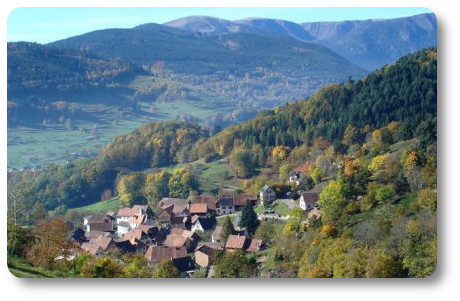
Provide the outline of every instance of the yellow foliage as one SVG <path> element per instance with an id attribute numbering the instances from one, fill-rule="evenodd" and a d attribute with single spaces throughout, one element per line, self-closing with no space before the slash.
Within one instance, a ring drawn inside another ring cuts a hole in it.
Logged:
<path id="1" fill-rule="evenodd" d="M 420 162 L 420 156 L 415 152 L 413 151 L 409 153 L 408 154 L 405 161 L 404 165 L 407 166 L 415 166 L 419 164 Z"/>

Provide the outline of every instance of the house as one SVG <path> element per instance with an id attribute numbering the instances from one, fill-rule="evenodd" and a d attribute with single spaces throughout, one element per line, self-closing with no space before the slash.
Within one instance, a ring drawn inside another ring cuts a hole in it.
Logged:
<path id="1" fill-rule="evenodd" d="M 225 245 L 225 248 L 227 252 L 232 252 L 239 249 L 242 250 L 243 250 L 247 247 L 247 243 L 248 241 L 246 237 L 247 236 L 233 235 L 229 235 L 229 236 Z"/>
<path id="2" fill-rule="evenodd" d="M 234 199 L 233 197 L 221 197 L 220 199 L 219 197 L 218 204 L 217 202 L 218 207 L 216 210 L 217 214 L 221 215 L 226 214 L 230 214 L 235 212 Z"/>
<path id="3" fill-rule="evenodd" d="M 254 253 L 252 252 L 257 252 L 261 250 L 263 246 L 263 241 L 258 239 L 251 239 L 250 238 L 249 243 L 248 247 L 244 250 L 247 252 Z"/>
<path id="4" fill-rule="evenodd" d="M 303 192 L 299 200 L 299 205 L 301 209 L 305 211 L 309 211 L 316 207 L 317 206 L 317 202 L 319 199 L 319 197 L 317 193 L 315 192 Z"/>
<path id="5" fill-rule="evenodd" d="M 110 247 L 114 245 L 114 243 L 113 238 L 102 235 L 96 237 L 92 237 L 88 242 L 84 242 L 81 247 L 81 249 L 85 252 L 90 254 L 94 256 L 98 256 L 102 254 L 107 251 Z"/>
<path id="6" fill-rule="evenodd" d="M 86 232 L 97 231 L 110 232 L 114 232 L 115 230 L 115 220 L 113 216 L 106 214 L 97 214 L 86 217 L 84 217 L 83 224 L 86 228 Z"/>
<path id="7" fill-rule="evenodd" d="M 266 185 L 265 185 L 260 189 L 259 194 L 259 198 L 262 206 L 264 206 L 264 207 L 270 204 L 274 201 L 276 200 L 276 195 L 274 191 L 270 186 Z"/>
<path id="8" fill-rule="evenodd" d="M 204 232 L 205 231 L 212 229 L 215 223 L 215 218 L 200 217 L 200 216 L 195 215 L 190 218 L 191 226 L 191 231 L 195 232 L 198 231 Z"/>
<path id="9" fill-rule="evenodd" d="M 115 239 L 114 242 L 115 247 L 122 253 L 134 253 L 138 252 L 139 249 L 136 249 L 136 247 L 132 245 L 130 241 L 129 240 L 121 239 Z"/>
<path id="10" fill-rule="evenodd" d="M 81 245 L 82 252 L 83 251 L 93 256 L 99 256 L 103 254 L 103 250 L 98 246 L 97 245 L 90 242 L 86 242 Z"/>
<path id="11" fill-rule="evenodd" d="M 224 244 L 222 243 L 212 243 L 206 242 L 202 243 L 199 243 L 195 250 L 195 263 L 201 267 L 206 267 L 210 265 L 214 256 L 217 252 L 225 250 L 224 249 Z"/>
<path id="12" fill-rule="evenodd" d="M 227 252 L 233 252 L 236 250 L 242 250 L 250 253 L 257 252 L 261 250 L 263 246 L 263 241 L 258 239 L 248 239 L 247 236 L 241 235 L 229 235 L 229 236 L 225 245 L 225 248 Z"/>
<path id="13" fill-rule="evenodd" d="M 293 171 L 289 173 L 289 184 L 296 184 L 298 187 L 305 179 L 305 175 L 303 172 L 297 171 Z"/>
<path id="14" fill-rule="evenodd" d="M 171 247 L 186 247 L 188 251 L 190 251 L 194 249 L 199 239 L 199 238 L 194 232 L 175 228 L 171 230 L 171 233 L 167 236 L 165 241 L 164 242 L 164 246 Z"/>
<path id="15" fill-rule="evenodd" d="M 181 212 L 185 212 L 188 208 L 191 202 L 190 201 L 186 199 L 172 198 L 162 198 L 159 203 L 158 205 L 162 210 L 166 210 L 168 208 L 172 207 L 170 211 L 176 213 L 176 215 Z"/>
<path id="16" fill-rule="evenodd" d="M 193 215 L 205 217 L 207 215 L 208 211 L 208 207 L 207 203 L 192 203 L 191 205 L 190 203 L 189 211 L 190 215 L 194 216 Z"/>
<path id="17" fill-rule="evenodd" d="M 211 240 L 213 243 L 222 241 L 221 240 L 221 238 L 222 226 L 218 225 L 217 225 L 215 229 L 211 235 Z"/>
<path id="18" fill-rule="evenodd" d="M 195 199 L 195 203 L 201 204 L 202 203 L 206 203 L 208 207 L 208 211 L 211 212 L 211 213 L 216 211 L 218 198 L 217 197 L 213 195 L 203 194 L 204 195 L 197 196 Z"/>
<path id="19" fill-rule="evenodd" d="M 167 234 L 166 229 L 160 226 L 142 225 L 138 228 L 147 233 L 147 234 L 150 238 L 152 242 L 152 245 L 162 245 L 166 238 Z"/>
<path id="20" fill-rule="evenodd" d="M 145 253 L 145 256 L 148 262 L 149 266 L 153 266 L 158 263 L 167 260 L 171 260 L 176 267 L 179 271 L 184 272 L 189 271 L 195 269 L 195 265 L 190 257 L 187 253 L 186 247 L 180 247 L 150 246 Z"/>
<path id="21" fill-rule="evenodd" d="M 145 224 L 153 225 L 154 223 L 153 217 L 153 213 L 150 208 L 146 205 L 135 205 L 131 208 L 127 207 L 122 208 L 118 211 L 117 216 L 116 222 L 118 226 L 117 229 L 117 233 L 118 237 L 122 237 L 128 231 L 132 229 L 137 229 L 140 225 Z"/>
<path id="22" fill-rule="evenodd" d="M 133 229 L 129 231 L 123 236 L 124 241 L 125 240 L 126 240 L 130 241 L 133 246 L 137 247 L 137 245 L 139 245 L 143 247 L 145 246 L 149 246 L 153 245 L 153 242 L 148 233 L 140 229 Z M 138 243 L 141 242 L 142 244 Z"/>
<path id="23" fill-rule="evenodd" d="M 253 194 L 238 194 L 233 197 L 234 199 L 234 203 L 235 211 L 241 211 L 242 209 L 247 203 L 249 201 L 253 206 L 256 205 L 257 201 L 257 196 Z"/>

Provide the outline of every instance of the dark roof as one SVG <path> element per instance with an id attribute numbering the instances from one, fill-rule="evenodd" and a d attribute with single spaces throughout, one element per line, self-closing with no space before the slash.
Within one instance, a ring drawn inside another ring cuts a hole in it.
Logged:
<path id="1" fill-rule="evenodd" d="M 88 218 L 88 223 L 92 224 L 95 223 L 110 223 L 112 219 L 113 218 L 109 215 L 105 214 L 95 214 Z"/>
<path id="2" fill-rule="evenodd" d="M 316 203 L 319 199 L 319 197 L 317 193 L 313 192 L 303 192 L 302 195 L 303 201 L 304 199 L 305 204 L 316 204 Z"/>
<path id="3" fill-rule="evenodd" d="M 234 204 L 234 198 L 232 197 L 223 197 L 219 199 L 218 203 L 220 207 L 225 206 L 233 206 Z"/>
<path id="4" fill-rule="evenodd" d="M 130 228 L 130 223 L 126 221 L 120 221 L 118 224 L 118 226 L 124 227 L 126 228 Z"/>
<path id="5" fill-rule="evenodd" d="M 80 228 L 78 228 L 74 231 L 73 232 L 71 238 L 78 242 L 83 242 L 87 240 L 85 235 L 85 231 Z"/>
<path id="6" fill-rule="evenodd" d="M 114 241 L 115 245 L 121 252 L 128 253 L 132 253 L 136 252 L 136 248 L 133 246 L 129 240 L 118 240 Z"/>
<path id="7" fill-rule="evenodd" d="M 200 242 L 196 248 L 195 247 L 195 251 L 197 251 L 199 250 L 206 254 L 217 251 L 222 251 L 224 248 L 224 244 L 220 242 L 214 242 L 216 243 L 208 242 Z"/>
<path id="8" fill-rule="evenodd" d="M 97 231 L 106 232 L 110 232 L 114 231 L 111 223 L 89 223 L 90 229 L 90 231 Z"/>
<path id="9" fill-rule="evenodd" d="M 200 223 L 204 230 L 208 230 L 212 229 L 215 223 L 215 219 L 213 218 L 197 217 L 197 219 Z M 193 218 L 196 216 L 193 216 L 192 219 L 192 224 L 193 222 Z"/>
<path id="10" fill-rule="evenodd" d="M 189 255 L 185 257 L 177 258 L 172 260 L 173 263 L 179 271 L 184 272 L 196 269 L 194 263 Z"/>

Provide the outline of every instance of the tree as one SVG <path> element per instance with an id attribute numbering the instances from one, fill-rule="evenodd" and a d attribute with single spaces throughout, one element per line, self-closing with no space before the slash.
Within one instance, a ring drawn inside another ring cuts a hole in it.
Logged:
<path id="1" fill-rule="evenodd" d="M 66 224 L 59 218 L 53 218 L 55 219 L 43 220 L 39 222 L 33 231 L 34 241 L 26 253 L 26 257 L 27 261 L 34 265 L 42 266 L 51 269 L 55 268 L 60 265 L 61 262 L 65 262 L 67 258 L 71 255 L 73 250 L 76 249 L 76 245 L 68 239 L 70 232 L 70 230 Z M 61 261 L 57 259 L 61 257 Z"/>
<path id="2" fill-rule="evenodd" d="M 197 191 L 199 186 L 198 179 L 190 172 L 183 168 L 177 168 L 169 179 L 168 182 L 169 189 L 169 193 L 171 197 L 182 198 L 187 198 L 192 191 Z"/>
<path id="3" fill-rule="evenodd" d="M 117 188 L 118 195 L 120 199 L 122 206 L 129 207 L 143 198 L 142 191 L 144 181 L 143 176 L 139 173 L 135 173 L 128 175 L 121 178 L 118 183 Z"/>
<path id="4" fill-rule="evenodd" d="M 143 191 L 143 194 L 148 203 L 151 208 L 155 208 L 159 201 L 164 197 L 169 196 L 169 188 L 168 183 L 171 176 L 168 172 L 163 171 L 156 173 L 151 173 L 147 174 Z"/>
<path id="5" fill-rule="evenodd" d="M 33 239 L 33 236 L 31 235 L 30 230 L 20 225 L 15 224 L 13 221 L 8 221 L 7 226 L 7 251 L 9 255 L 23 256 L 25 251 L 27 250 L 30 243 Z"/>
<path id="6" fill-rule="evenodd" d="M 247 201 L 246 205 L 243 208 L 239 222 L 239 226 L 241 227 L 245 227 L 249 233 L 253 234 L 254 232 L 257 228 L 259 224 L 257 213 L 254 210 L 253 206 L 251 202 Z"/>
<path id="7" fill-rule="evenodd" d="M 7 220 L 15 227 L 17 227 L 24 224 L 26 220 L 27 210 L 27 203 L 26 201 L 24 185 L 16 183 L 15 180 L 7 183 Z"/>
<path id="8" fill-rule="evenodd" d="M 254 258 L 250 258 L 241 250 L 237 250 L 233 252 L 228 252 L 216 263 L 215 272 L 215 277 L 220 278 L 247 278 L 256 276 L 257 263 Z"/>
<path id="9" fill-rule="evenodd" d="M 418 195 L 417 200 L 418 205 L 433 212 L 437 212 L 437 192 L 434 190 L 428 189 L 424 189 L 420 191 Z"/>
<path id="10" fill-rule="evenodd" d="M 136 255 L 130 258 L 129 259 L 129 263 L 124 269 L 124 277 L 127 278 L 151 278 L 153 274 L 153 273 L 152 269 L 148 267 L 148 263 L 146 258 L 142 255 Z"/>
<path id="11" fill-rule="evenodd" d="M 230 164 L 231 170 L 234 176 L 240 178 L 245 178 L 253 174 L 255 170 L 255 165 L 250 151 L 242 149 L 237 149 L 231 153 L 230 158 Z"/>
<path id="12" fill-rule="evenodd" d="M 234 226 L 229 216 L 226 216 L 224 219 L 222 226 L 221 236 L 221 240 L 224 242 L 226 242 L 229 236 L 230 235 L 234 234 L 236 232 L 234 228 Z"/>
<path id="13" fill-rule="evenodd" d="M 261 221 L 254 235 L 254 238 L 260 239 L 264 241 L 269 241 L 273 240 L 276 233 L 275 230 L 273 223 L 265 221 Z"/>
<path id="14" fill-rule="evenodd" d="M 80 276 L 86 278 L 119 278 L 123 276 L 123 269 L 120 264 L 119 264 L 114 260 L 110 258 L 104 257 L 98 257 L 91 260 L 87 260 L 83 265 L 80 270 Z"/>
<path id="15" fill-rule="evenodd" d="M 316 167 L 315 167 L 311 173 L 311 178 L 312 178 L 314 183 L 317 184 L 319 184 L 321 182 L 322 178 L 322 172 L 320 168 Z"/>
<path id="16" fill-rule="evenodd" d="M 345 184 L 338 180 L 336 180 L 328 183 L 320 194 L 318 203 L 321 208 L 321 217 L 323 222 L 333 222 L 338 220 L 342 214 L 343 210 L 347 204 L 347 200 L 345 196 Z"/>
<path id="17" fill-rule="evenodd" d="M 180 272 L 175 266 L 171 260 L 165 260 L 155 265 L 154 270 L 152 276 L 152 278 L 175 278 L 179 276 Z"/>

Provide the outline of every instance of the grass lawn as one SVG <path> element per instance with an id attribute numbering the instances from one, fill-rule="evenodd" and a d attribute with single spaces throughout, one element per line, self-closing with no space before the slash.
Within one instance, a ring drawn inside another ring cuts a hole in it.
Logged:
<path id="1" fill-rule="evenodd" d="M 119 208 L 119 199 L 118 197 L 114 197 L 106 201 L 100 201 L 96 203 L 89 205 L 77 208 L 70 209 L 69 211 L 73 210 L 74 211 L 89 212 L 87 213 L 93 214 L 101 212 L 113 211 L 117 211 Z"/>
<path id="2" fill-rule="evenodd" d="M 269 206 L 271 208 L 277 213 L 283 216 L 285 216 L 289 215 L 290 210 L 288 206 L 282 202 L 281 202 L 278 200 L 276 200 L 273 204 Z M 259 214 L 261 214 L 267 210 L 268 209 L 261 206 L 257 206 L 255 209 L 255 212 Z"/>
<path id="3" fill-rule="evenodd" d="M 57 271 L 52 271 L 48 270 L 38 267 L 34 267 L 29 264 L 22 259 L 8 256 L 7 261 L 9 271 L 15 276 L 21 278 L 61 278 L 76 277 L 65 272 Z"/>

